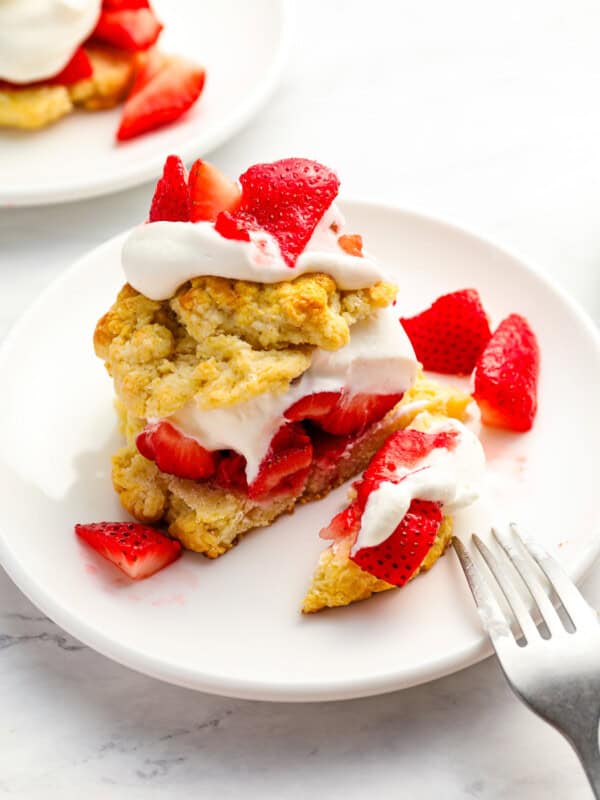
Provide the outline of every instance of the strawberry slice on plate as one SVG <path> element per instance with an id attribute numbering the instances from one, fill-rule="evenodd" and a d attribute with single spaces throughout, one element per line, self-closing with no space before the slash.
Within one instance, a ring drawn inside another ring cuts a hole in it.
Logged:
<path id="1" fill-rule="evenodd" d="M 350 555 L 350 559 L 365 571 L 390 584 L 400 587 L 407 583 L 420 566 L 435 541 L 442 519 L 442 513 L 439 503 L 414 499 L 400 523 L 391 535 L 384 541 L 376 546 L 362 548 Z"/>
<path id="2" fill-rule="evenodd" d="M 151 205 L 148 222 L 154 222 L 162 220 L 171 221 L 190 221 L 190 203 L 187 179 L 187 172 L 183 163 L 178 156 L 170 155 L 166 160 L 163 170 L 162 176 L 157 183 Z"/>
<path id="3" fill-rule="evenodd" d="M 150 7 L 146 5 L 133 8 L 129 7 L 113 9 L 103 7 L 95 29 L 92 34 L 92 38 L 122 50 L 135 51 L 145 50 L 151 47 L 157 40 L 163 27 L 154 14 Z"/>
<path id="4" fill-rule="evenodd" d="M 205 69 L 181 59 L 175 59 L 168 63 L 135 93 L 130 95 L 125 104 L 117 136 L 118 141 L 126 141 L 141 134 L 168 124 L 177 119 L 193 105 L 201 94 L 205 80 Z"/>
<path id="5" fill-rule="evenodd" d="M 466 289 L 441 296 L 426 310 L 412 317 L 400 319 L 418 358 L 425 369 L 442 373 L 461 375 L 469 375 L 474 368 L 478 358 L 490 338 L 491 334 L 488 320 L 477 291 L 473 289 Z"/>
<path id="6" fill-rule="evenodd" d="M 98 522 L 100 523 L 75 524 L 75 533 L 100 555 L 114 564 L 129 577 L 135 580 L 143 579 L 152 575 L 174 561 L 180 556 L 182 548 L 180 543 L 151 527 L 137 523 L 125 522 Z"/>
<path id="7" fill-rule="evenodd" d="M 241 238 L 239 231 L 261 229 L 271 234 L 278 242 L 282 256 L 288 266 L 292 267 L 310 239 L 318 223 L 337 195 L 340 181 L 332 170 L 314 161 L 300 158 L 290 158 L 270 163 L 253 165 L 241 176 L 242 196 L 239 210 L 231 215 L 238 225 L 224 225 L 218 218 L 216 228 L 221 234 L 227 237 L 229 232 L 235 234 L 228 238 Z"/>
<path id="8" fill-rule="evenodd" d="M 220 212 L 233 212 L 238 208 L 241 196 L 241 189 L 237 182 L 231 180 L 213 165 L 199 158 L 191 167 L 189 179 L 189 190 L 191 209 L 191 214 L 190 218 L 192 222 L 216 220 Z"/>
<path id="9" fill-rule="evenodd" d="M 522 432 L 531 430 L 537 411 L 537 387 L 540 363 L 540 353 L 536 336 L 525 318 L 513 313 L 500 324 L 477 362 L 474 379 L 474 397 L 480 409 L 483 422 L 491 426 Z"/>
<path id="10" fill-rule="evenodd" d="M 146 427 L 137 437 L 136 444 L 139 452 L 146 458 L 155 462 L 161 471 L 191 480 L 199 480 L 209 477 L 214 474 L 216 466 L 214 454 L 204 448 L 195 440 L 183 434 L 168 422 L 162 420 Z"/>
<path id="11" fill-rule="evenodd" d="M 281 427 L 272 440 L 269 450 L 260 465 L 258 475 L 248 487 L 248 495 L 253 499 L 261 499 L 273 493 L 296 492 L 300 491 L 304 484 L 312 461 L 312 446 L 309 438 L 300 424 L 290 423 Z"/>

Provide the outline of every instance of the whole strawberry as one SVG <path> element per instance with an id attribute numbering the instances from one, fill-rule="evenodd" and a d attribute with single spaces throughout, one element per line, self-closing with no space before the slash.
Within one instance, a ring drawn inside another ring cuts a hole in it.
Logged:
<path id="1" fill-rule="evenodd" d="M 535 335 L 525 318 L 513 313 L 500 324 L 477 362 L 474 379 L 474 397 L 479 406 L 483 423 L 492 426 L 522 432 L 531 430 L 537 410 L 537 389 L 540 361 L 539 346 Z"/>
<path id="2" fill-rule="evenodd" d="M 488 319 L 477 291 L 473 289 L 466 289 L 441 296 L 428 309 L 410 318 L 401 318 L 400 320 L 413 346 L 417 357 L 425 369 L 442 373 L 461 375 L 469 375 L 475 366 L 478 358 L 491 336 Z"/>

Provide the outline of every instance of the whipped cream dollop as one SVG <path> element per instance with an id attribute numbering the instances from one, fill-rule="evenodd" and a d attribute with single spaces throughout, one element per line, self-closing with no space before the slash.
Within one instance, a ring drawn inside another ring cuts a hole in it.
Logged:
<path id="1" fill-rule="evenodd" d="M 265 283 L 273 283 L 293 279 L 305 273 L 322 272 L 331 275 L 340 289 L 347 290 L 365 288 L 383 279 L 384 275 L 377 263 L 367 255 L 360 257 L 346 254 L 338 244 L 338 237 L 343 234 L 345 221 L 335 202 L 326 212 L 316 227 L 310 240 L 292 268 L 287 265 L 282 256 L 277 240 L 265 230 L 250 231 L 250 241 L 231 240 L 216 231 L 213 222 L 183 222 L 157 221 L 137 227 L 125 241 L 122 253 L 122 265 L 129 284 L 145 296 L 156 301 L 168 299 L 186 281 L 198 276 L 214 276 Z"/>
<path id="2" fill-rule="evenodd" d="M 369 495 L 361 521 L 361 527 L 351 552 L 355 553 L 362 548 L 375 546 L 385 541 L 398 526 L 407 512 L 413 499 L 418 499 L 441 503 L 445 513 L 451 513 L 474 502 L 478 498 L 485 465 L 484 451 L 477 436 L 457 420 L 448 419 L 431 429 L 427 433 L 435 433 L 439 431 L 457 431 L 457 442 L 451 450 L 443 447 L 433 449 L 428 455 L 409 468 L 398 464 L 397 473 L 398 482 L 385 481 Z"/>
<path id="3" fill-rule="evenodd" d="M 51 78 L 60 72 L 70 60 L 78 46 L 84 42 L 95 27 L 100 13 L 101 0 L 0 0 L 0 79 L 16 83 L 27 83 Z"/>
<path id="4" fill-rule="evenodd" d="M 314 350 L 311 365 L 283 394 L 265 393 L 231 407 L 203 410 L 190 403 L 170 417 L 169 421 L 183 433 L 195 439 L 207 450 L 232 449 L 246 457 L 246 480 L 252 482 L 276 432 L 285 421 L 284 412 L 299 399 L 318 392 L 347 390 L 350 394 L 366 393 L 387 394 L 403 393 L 411 387 L 417 375 L 417 363 L 413 349 L 392 306 L 378 312 L 374 318 L 357 323 L 351 329 L 349 343 L 336 351 Z"/>

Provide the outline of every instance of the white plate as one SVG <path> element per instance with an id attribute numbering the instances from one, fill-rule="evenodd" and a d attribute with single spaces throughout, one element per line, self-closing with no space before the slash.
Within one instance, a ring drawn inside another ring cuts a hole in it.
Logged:
<path id="1" fill-rule="evenodd" d="M 161 50 L 187 56 L 207 67 L 207 79 L 203 95 L 188 114 L 174 124 L 119 145 L 114 140 L 123 107 L 95 113 L 75 112 L 46 129 L 33 132 L 0 130 L 0 204 L 21 206 L 60 202 L 101 195 L 134 186 L 158 176 L 167 153 L 177 153 L 188 161 L 203 156 L 233 136 L 263 105 L 276 84 L 288 49 L 291 29 L 291 8 L 289 0 L 254 0 L 250 3 L 237 0 L 152 0 L 157 13 L 165 26 L 160 42 Z"/>
<path id="2" fill-rule="evenodd" d="M 379 693 L 422 682 L 469 665 L 489 652 L 464 581 L 451 552 L 429 573 L 403 588 L 350 607 L 303 618 L 297 611 L 323 545 L 316 532 L 344 502 L 343 487 L 321 502 L 305 506 L 263 531 L 251 533 L 237 548 L 216 562 L 188 552 L 179 562 L 144 582 L 132 583 L 75 539 L 74 522 L 124 518 L 110 484 L 109 460 L 118 443 L 112 408 L 112 387 L 101 362 L 93 356 L 91 339 L 96 319 L 107 309 L 123 279 L 119 267 L 120 236 L 89 254 L 48 289 L 16 326 L 0 353 L 0 483 L 3 495 L 0 540 L 0 559 L 13 580 L 43 611 L 78 638 L 114 660 L 159 678 L 201 690 L 249 698 L 280 700 L 338 699 Z M 511 255 L 455 227 L 391 208 L 353 203 L 344 205 L 353 230 L 361 231 L 369 247 L 396 273 L 401 289 L 398 310 L 413 312 L 447 290 L 477 286 L 495 322 L 513 310 L 527 315 L 539 337 L 543 357 L 539 416 L 531 435 L 497 433 L 484 436 L 491 466 L 488 496 L 474 508 L 455 517 L 459 535 L 485 531 L 491 521 L 519 520 L 550 546 L 560 544 L 560 557 L 572 575 L 580 577 L 600 548 L 600 527 L 596 494 L 600 463 L 600 346 L 598 333 L 583 312 L 542 276 Z"/>

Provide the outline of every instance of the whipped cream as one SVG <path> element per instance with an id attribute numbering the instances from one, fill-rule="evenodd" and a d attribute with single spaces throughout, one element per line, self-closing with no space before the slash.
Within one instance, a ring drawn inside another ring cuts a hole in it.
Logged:
<path id="1" fill-rule="evenodd" d="M 457 420 L 446 420 L 427 432 L 433 433 L 443 430 L 455 430 L 459 436 L 453 449 L 436 448 L 418 463 L 409 468 L 399 465 L 397 469 L 398 482 L 385 481 L 369 495 L 361 521 L 361 526 L 352 553 L 364 547 L 372 547 L 382 543 L 393 533 L 407 512 L 413 499 L 417 499 L 442 503 L 445 512 L 451 513 L 474 502 L 478 498 L 485 465 L 485 457 L 479 438 Z"/>
<path id="2" fill-rule="evenodd" d="M 46 79 L 55 76 L 66 66 L 78 46 L 82 44 L 93 30 L 100 14 L 101 0 L 0 0 L 0 79 L 16 83 L 27 83 Z"/>
<path id="3" fill-rule="evenodd" d="M 125 241 L 122 253 L 122 265 L 129 284 L 145 296 L 156 301 L 168 299 L 186 281 L 198 276 L 214 276 L 265 283 L 273 283 L 293 279 L 305 273 L 322 272 L 331 275 L 340 289 L 347 290 L 365 288 L 383 279 L 384 275 L 380 267 L 367 254 L 362 257 L 348 255 L 338 246 L 338 237 L 343 234 L 344 222 L 342 214 L 334 203 L 322 217 L 306 247 L 291 269 L 282 257 L 277 240 L 266 231 L 250 231 L 250 241 L 226 239 L 216 231 L 212 222 L 182 222 L 158 221 L 137 227 Z"/>
<path id="4" fill-rule="evenodd" d="M 299 399 L 318 392 L 347 390 L 350 394 L 367 393 L 387 394 L 404 393 L 413 383 L 417 373 L 417 362 L 411 345 L 391 306 L 378 312 L 374 318 L 357 323 L 351 329 L 349 344 L 335 351 L 314 350 L 311 365 L 283 394 L 265 393 L 242 403 L 224 408 L 200 410 L 192 402 L 176 412 L 168 420 L 183 433 L 195 439 L 208 450 L 231 449 L 245 456 L 247 481 L 252 482 L 276 432 L 285 421 L 284 412 Z"/>

